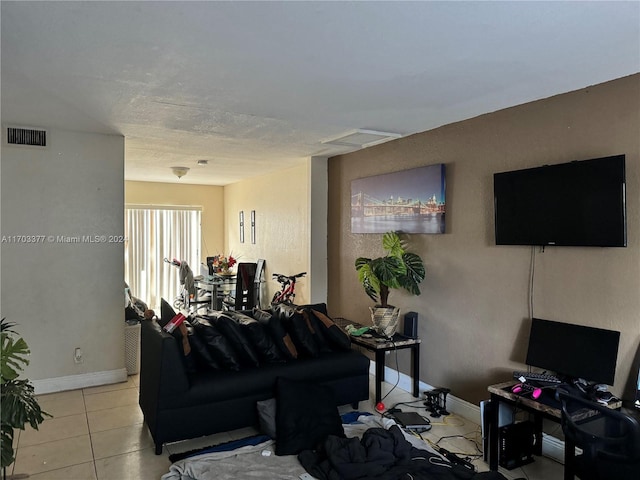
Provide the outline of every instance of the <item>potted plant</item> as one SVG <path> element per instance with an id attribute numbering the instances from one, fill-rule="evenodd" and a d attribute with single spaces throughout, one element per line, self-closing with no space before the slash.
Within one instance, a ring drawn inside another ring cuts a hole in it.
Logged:
<path id="1" fill-rule="evenodd" d="M 391 289 L 403 289 L 414 295 L 420 295 L 419 283 L 425 278 L 425 269 L 423 261 L 419 255 L 406 251 L 406 243 L 400 238 L 398 233 L 393 231 L 383 234 L 382 245 L 387 254 L 381 257 L 375 258 L 360 257 L 356 259 L 355 265 L 360 281 L 369 297 L 377 303 L 375 308 L 370 308 L 373 324 L 379 332 L 386 336 L 391 336 L 396 332 L 400 310 L 394 306 L 388 304 L 388 299 Z"/>
<path id="2" fill-rule="evenodd" d="M 1 457 L 1 467 L 3 471 L 3 478 L 6 478 L 6 467 L 12 464 L 16 458 L 13 448 L 14 430 L 18 428 L 24 430 L 26 423 L 30 424 L 32 428 L 38 429 L 38 425 L 44 421 L 44 416 L 52 416 L 42 411 L 35 396 L 33 385 L 27 380 L 18 378 L 19 374 L 29 363 L 28 357 L 30 350 L 22 337 L 14 338 L 17 333 L 11 329 L 15 324 L 8 322 L 3 318 L 0 323 L 1 359 L 0 365 L 1 371 Z"/>

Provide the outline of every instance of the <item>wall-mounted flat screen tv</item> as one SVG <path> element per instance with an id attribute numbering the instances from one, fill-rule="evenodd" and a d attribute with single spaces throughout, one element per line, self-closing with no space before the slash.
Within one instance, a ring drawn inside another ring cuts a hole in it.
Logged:
<path id="1" fill-rule="evenodd" d="M 575 246 L 627 247 L 626 225 L 625 155 L 605 157 L 494 174 L 495 239 L 497 245 Z"/>

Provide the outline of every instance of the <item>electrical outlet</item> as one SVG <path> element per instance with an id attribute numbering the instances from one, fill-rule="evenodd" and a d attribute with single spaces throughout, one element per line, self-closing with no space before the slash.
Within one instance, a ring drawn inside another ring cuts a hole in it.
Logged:
<path id="1" fill-rule="evenodd" d="M 83 353 L 81 349 L 82 348 L 75 348 L 74 355 L 74 362 L 77 364 L 83 363 Z"/>

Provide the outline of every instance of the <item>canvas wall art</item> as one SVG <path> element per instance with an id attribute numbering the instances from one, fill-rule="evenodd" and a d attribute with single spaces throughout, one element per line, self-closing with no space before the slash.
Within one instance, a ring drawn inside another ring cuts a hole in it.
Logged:
<path id="1" fill-rule="evenodd" d="M 428 166 L 353 180 L 351 184 L 351 233 L 383 233 L 389 231 L 401 231 L 408 233 L 441 234 L 445 233 L 445 164 L 437 164 Z"/>

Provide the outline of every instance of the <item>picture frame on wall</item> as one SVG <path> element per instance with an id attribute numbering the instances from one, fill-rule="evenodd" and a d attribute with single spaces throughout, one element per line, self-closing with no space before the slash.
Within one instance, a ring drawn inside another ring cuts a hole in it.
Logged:
<path id="1" fill-rule="evenodd" d="M 254 244 L 256 243 L 256 214 L 255 210 L 251 210 L 250 226 L 251 230 L 250 229 L 251 235 L 251 243 Z"/>
<path id="2" fill-rule="evenodd" d="M 445 172 L 445 164 L 440 163 L 391 173 L 356 179 L 351 182 L 351 233 L 383 233 L 389 231 L 401 231 L 406 233 L 445 234 L 445 213 L 446 209 L 445 194 L 446 189 Z"/>

